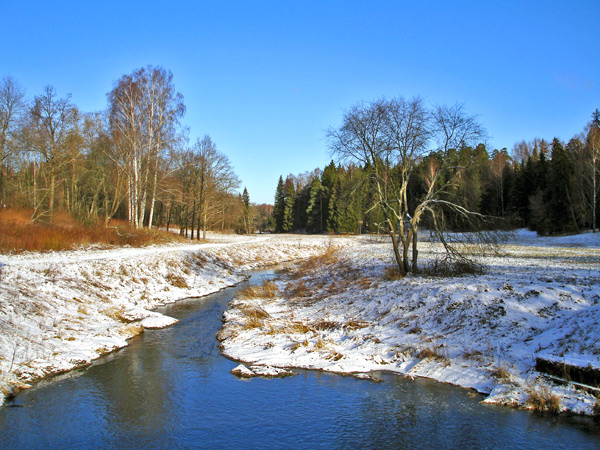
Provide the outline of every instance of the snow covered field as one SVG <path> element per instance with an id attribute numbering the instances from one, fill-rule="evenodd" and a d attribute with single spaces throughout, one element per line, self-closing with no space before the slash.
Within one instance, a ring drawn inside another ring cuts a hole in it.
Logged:
<path id="1" fill-rule="evenodd" d="M 376 377 L 369 373 L 384 370 L 429 378 L 477 390 L 488 395 L 486 402 L 518 406 L 558 409 L 583 414 L 592 414 L 597 401 L 593 395 L 574 386 L 554 384 L 533 369 L 537 357 L 584 367 L 600 368 L 600 233 L 557 237 L 539 237 L 522 229 L 501 247 L 502 256 L 489 256 L 480 260 L 487 268 L 486 274 L 447 278 L 414 276 L 393 280 L 386 276 L 386 269 L 392 265 L 391 246 L 387 240 L 370 237 L 352 237 L 352 244 L 292 271 L 275 284 L 257 290 L 243 292 L 233 301 L 225 315 L 226 322 L 219 335 L 222 349 L 227 356 L 254 366 L 297 367 Z M 421 263 L 425 264 L 442 251 L 438 244 L 422 242 L 420 246 Z"/>
<path id="2" fill-rule="evenodd" d="M 119 248 L 111 250 L 84 249 L 70 252 L 42 253 L 0 256 L 0 402 L 16 388 L 27 388 L 32 381 L 89 364 L 101 355 L 127 345 L 127 340 L 148 328 L 165 327 L 176 321 L 151 310 L 155 307 L 191 296 L 203 296 L 239 282 L 245 278 L 245 271 L 295 259 L 304 258 L 322 252 L 333 240 L 328 237 L 209 235 L 210 243 L 140 248 Z"/>

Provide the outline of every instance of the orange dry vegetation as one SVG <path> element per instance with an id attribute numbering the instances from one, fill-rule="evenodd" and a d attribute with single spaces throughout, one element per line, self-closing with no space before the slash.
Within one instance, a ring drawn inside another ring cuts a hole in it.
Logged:
<path id="1" fill-rule="evenodd" d="M 182 239 L 178 235 L 157 230 L 139 229 L 134 229 L 125 224 L 108 227 L 100 225 L 89 227 L 81 225 L 69 215 L 64 213 L 55 214 L 52 220 L 52 224 L 34 223 L 30 221 L 31 211 L 15 210 L 6 208 L 0 210 L 0 253 L 18 253 L 26 251 L 49 251 L 70 250 L 95 244 L 105 247 L 129 245 L 136 247 L 154 244 L 178 241 Z"/>

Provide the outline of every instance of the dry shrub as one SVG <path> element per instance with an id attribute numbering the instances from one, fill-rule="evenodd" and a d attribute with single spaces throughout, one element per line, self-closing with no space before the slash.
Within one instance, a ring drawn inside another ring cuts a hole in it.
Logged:
<path id="1" fill-rule="evenodd" d="M 528 398 L 525 404 L 529 406 L 535 411 L 541 413 L 546 412 L 555 415 L 560 412 L 560 401 L 559 397 L 552 393 L 549 387 L 541 386 L 539 390 L 534 387 L 528 389 Z"/>
<path id="2" fill-rule="evenodd" d="M 441 259 L 435 259 L 423 267 L 420 272 L 425 275 L 439 277 L 453 277 L 465 275 L 480 275 L 484 273 L 484 269 L 482 265 L 474 261 L 467 258 L 456 258 L 446 257 Z"/>
<path id="3" fill-rule="evenodd" d="M 598 400 L 596 400 L 593 407 L 592 412 L 593 415 L 596 416 L 600 415 L 600 401 Z"/>
<path id="4" fill-rule="evenodd" d="M 393 281 L 398 280 L 404 278 L 404 276 L 400 271 L 397 265 L 392 265 L 394 266 L 389 266 L 385 268 L 383 278 L 387 281 Z"/>
<path id="5" fill-rule="evenodd" d="M 128 245 L 138 247 L 154 244 L 158 244 L 181 241 L 180 237 L 175 234 L 153 229 L 135 229 L 128 226 L 108 227 L 98 224 L 90 226 L 85 226 L 79 223 L 71 216 L 65 213 L 56 213 L 46 222 L 31 222 L 32 211 L 3 208 L 0 212 L 0 253 L 18 253 L 26 251 L 53 251 L 70 250 L 95 244 L 106 246 L 119 246 Z"/>
<path id="6" fill-rule="evenodd" d="M 188 289 L 190 287 L 189 286 L 186 280 L 181 276 L 176 275 L 172 273 L 169 273 L 166 277 L 170 284 L 175 287 L 184 289 Z"/>

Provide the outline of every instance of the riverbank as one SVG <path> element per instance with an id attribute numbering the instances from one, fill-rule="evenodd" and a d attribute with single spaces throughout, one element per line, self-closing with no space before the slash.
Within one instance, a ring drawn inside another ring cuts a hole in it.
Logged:
<path id="1" fill-rule="evenodd" d="M 535 370 L 536 357 L 600 370 L 600 234 L 541 238 L 526 231 L 520 231 L 501 247 L 502 256 L 487 256 L 479 260 L 487 268 L 484 274 L 445 278 L 420 276 L 392 279 L 389 269 L 392 259 L 390 243 L 370 237 L 357 237 L 354 244 L 308 264 L 300 265 L 287 276 L 264 289 L 243 293 L 233 301 L 225 315 L 225 324 L 219 335 L 223 352 L 230 358 L 251 364 L 314 369 L 362 376 L 372 371 L 391 371 L 413 377 L 425 377 L 476 390 L 487 395 L 486 402 L 544 410 L 589 414 L 598 413 L 598 402 L 593 394 L 571 384 L 559 385 Z M 437 243 L 422 242 L 419 247 L 422 264 L 433 260 L 443 251 Z"/>
<path id="2" fill-rule="evenodd" d="M 127 345 L 127 341 L 147 328 L 157 328 L 171 325 L 176 320 L 153 311 L 156 307 L 188 297 L 201 297 L 244 281 L 246 271 L 322 253 L 331 244 L 332 238 L 321 236 L 232 236 L 215 234 L 205 243 L 102 250 L 84 249 L 77 251 L 0 255 L 0 402 L 17 390 L 29 387 L 36 380 L 87 365 L 102 355 Z M 345 239 L 332 239 L 340 243 Z"/>

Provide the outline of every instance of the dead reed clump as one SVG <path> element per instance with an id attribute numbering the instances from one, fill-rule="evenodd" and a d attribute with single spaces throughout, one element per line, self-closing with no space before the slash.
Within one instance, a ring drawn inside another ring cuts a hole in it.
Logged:
<path id="1" fill-rule="evenodd" d="M 304 323 L 300 322 L 287 322 L 286 324 L 277 330 L 274 330 L 272 334 L 305 334 L 314 332 L 315 330 L 314 328 Z"/>
<path id="2" fill-rule="evenodd" d="M 339 326 L 339 323 L 332 321 L 322 320 L 312 324 L 312 325 L 315 330 L 324 331 L 328 331 L 332 330 L 338 326 Z"/>
<path id="3" fill-rule="evenodd" d="M 132 321 L 124 316 L 124 308 L 120 307 L 118 307 L 112 306 L 101 311 L 99 312 L 103 314 L 114 320 L 119 321 L 124 323 L 128 323 Z"/>
<path id="4" fill-rule="evenodd" d="M 262 284 L 253 286 L 248 286 L 240 290 L 238 294 L 239 297 L 244 299 L 261 298 L 265 298 L 270 299 L 275 298 L 279 294 L 279 290 L 276 284 L 272 281 L 267 281 Z"/>
<path id="5" fill-rule="evenodd" d="M 370 323 L 363 321 L 351 319 L 352 320 L 350 320 L 344 324 L 342 328 L 351 331 L 368 327 Z"/>
<path id="6" fill-rule="evenodd" d="M 190 287 L 185 279 L 181 276 L 171 273 L 169 273 L 166 277 L 170 284 L 174 287 L 180 288 L 183 289 L 187 289 Z"/>
<path id="7" fill-rule="evenodd" d="M 492 369 L 491 374 L 496 380 L 503 381 L 510 381 L 511 377 L 510 373 L 507 368 L 503 365 L 498 365 Z"/>
<path id="8" fill-rule="evenodd" d="M 264 309 L 257 305 L 244 304 L 238 308 L 242 315 L 244 319 L 244 329 L 248 329 L 259 328 L 263 326 L 265 322 L 265 319 L 271 318 L 270 314 Z"/>
<path id="9" fill-rule="evenodd" d="M 290 277 L 293 279 L 298 279 L 306 276 L 323 266 L 332 265 L 339 261 L 339 249 L 331 244 L 322 254 L 310 257 L 295 267 L 295 269 L 290 272 Z"/>
<path id="10" fill-rule="evenodd" d="M 538 389 L 531 387 L 528 391 L 528 398 L 525 404 L 530 407 L 535 411 L 540 413 L 547 412 L 553 415 L 556 415 L 560 413 L 561 406 L 559 397 L 551 392 L 551 389 L 545 386 L 542 386 Z"/>
<path id="11" fill-rule="evenodd" d="M 436 348 L 425 348 L 419 351 L 416 357 L 423 359 L 432 359 L 438 361 L 447 361 L 450 359 L 440 352 L 440 347 Z"/>

